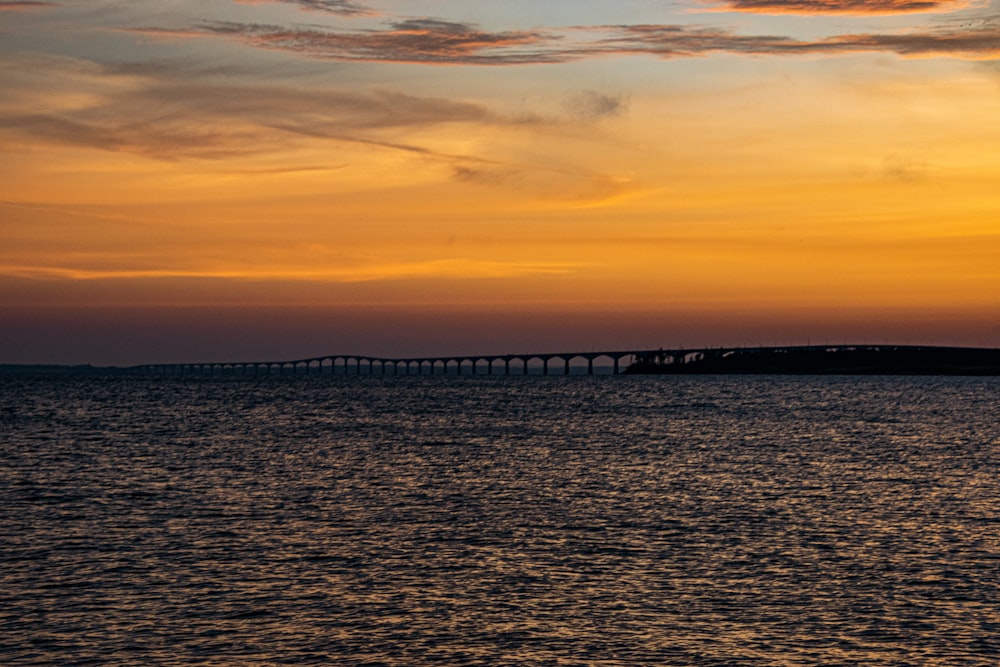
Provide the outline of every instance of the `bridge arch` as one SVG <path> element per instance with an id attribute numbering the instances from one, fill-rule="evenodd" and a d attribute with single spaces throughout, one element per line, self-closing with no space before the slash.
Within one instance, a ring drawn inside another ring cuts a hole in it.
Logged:
<path id="1" fill-rule="evenodd" d="M 541 374 L 543 375 L 547 374 L 548 361 L 546 355 L 528 355 L 524 357 L 524 374 L 527 375 Z M 536 373 L 532 371 L 538 371 Z"/>
<path id="2" fill-rule="evenodd" d="M 358 355 L 330 355 L 287 361 L 277 361 L 150 364 L 134 367 L 128 370 L 139 373 L 227 375 L 318 374 L 340 375 L 388 375 L 391 367 L 392 374 L 496 375 L 501 372 L 505 375 L 551 375 L 580 374 L 585 370 L 587 374 L 604 374 L 608 365 L 612 366 L 614 374 L 624 371 L 622 364 L 637 360 L 653 363 L 676 363 L 695 362 L 700 359 L 748 352 L 742 348 L 690 349 L 624 351 L 558 352 L 539 354 L 504 354 L 470 355 L 451 357 L 422 357 L 402 359 L 381 358 Z"/>
<path id="3" fill-rule="evenodd" d="M 566 374 L 571 374 L 571 366 L 574 361 L 579 360 L 586 364 L 586 375 L 594 375 L 594 370 L 593 361 L 594 355 L 585 353 L 572 353 L 565 356 L 566 362 Z"/>

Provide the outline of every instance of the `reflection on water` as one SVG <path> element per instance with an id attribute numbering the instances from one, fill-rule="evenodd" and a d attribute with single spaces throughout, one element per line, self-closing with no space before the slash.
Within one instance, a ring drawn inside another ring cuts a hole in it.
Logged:
<path id="1" fill-rule="evenodd" d="M 564 378 L 84 378 L 0 377 L 0 663 L 47 664 L 666 665 L 989 665 L 1000 659 L 1000 380 L 987 378 L 578 377 Z"/>

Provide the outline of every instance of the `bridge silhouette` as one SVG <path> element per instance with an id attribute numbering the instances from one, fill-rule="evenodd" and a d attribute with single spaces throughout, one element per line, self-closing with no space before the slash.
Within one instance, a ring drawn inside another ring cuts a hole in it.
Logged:
<path id="1" fill-rule="evenodd" d="M 187 375 L 198 374 L 221 375 L 342 375 L 374 376 L 431 375 L 569 375 L 574 362 L 582 374 L 582 364 L 586 362 L 586 375 L 597 375 L 598 361 L 603 360 L 602 368 L 610 365 L 612 374 L 623 373 L 623 362 L 639 367 L 694 364 L 740 356 L 791 353 L 806 353 L 823 355 L 850 352 L 927 351 L 936 349 L 923 346 L 891 345 L 844 345 L 772 346 L 770 347 L 732 347 L 537 353 L 391 358 L 360 355 L 330 355 L 282 361 L 219 362 L 152 364 L 130 367 L 127 371 L 146 374 Z"/>
<path id="2" fill-rule="evenodd" d="M 283 361 L 218 362 L 194 363 L 152 364 L 131 367 L 127 370 L 147 374 L 187 375 L 193 374 L 280 375 L 365 375 L 369 376 L 414 375 L 489 375 L 570 374 L 571 364 L 586 362 L 587 375 L 596 374 L 595 362 L 602 359 L 611 366 L 613 374 L 620 374 L 624 361 L 640 358 L 652 352 L 648 351 L 617 351 L 483 355 L 465 355 L 426 357 L 392 358 L 359 355 L 331 355 Z"/>

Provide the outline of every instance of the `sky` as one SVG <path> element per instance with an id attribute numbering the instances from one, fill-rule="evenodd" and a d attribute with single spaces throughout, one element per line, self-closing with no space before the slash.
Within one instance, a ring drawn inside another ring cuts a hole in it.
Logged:
<path id="1" fill-rule="evenodd" d="M 331 354 L 414 356 L 834 343 L 903 343 L 1000 347 L 1000 0 L 108 0 L 0 2 L 0 363 L 132 364 L 177 362 L 283 360 Z"/>

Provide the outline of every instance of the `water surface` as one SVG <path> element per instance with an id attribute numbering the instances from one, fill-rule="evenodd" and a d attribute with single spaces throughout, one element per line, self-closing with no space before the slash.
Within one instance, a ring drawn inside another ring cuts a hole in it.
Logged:
<path id="1" fill-rule="evenodd" d="M 3 664 L 254 665 L 995 665 L 1000 658 L 1000 382 L 997 378 L 719 377 L 341 377 L 179 378 L 16 376 L 0 377 L 0 660 Z"/>

